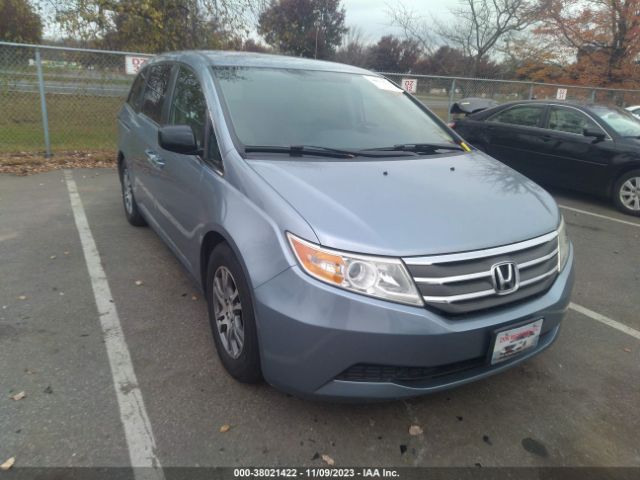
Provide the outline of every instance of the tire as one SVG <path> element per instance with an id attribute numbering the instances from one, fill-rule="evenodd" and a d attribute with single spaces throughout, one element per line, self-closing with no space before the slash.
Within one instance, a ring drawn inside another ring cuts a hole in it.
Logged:
<path id="1" fill-rule="evenodd" d="M 617 208 L 621 211 L 629 215 L 640 216 L 640 169 L 636 169 L 628 172 L 624 174 L 615 182 L 613 190 L 613 200 Z"/>
<path id="2" fill-rule="evenodd" d="M 262 378 L 257 331 L 251 293 L 241 265 L 231 249 L 225 242 L 215 247 L 209 258 L 207 270 L 206 294 L 210 324 L 218 356 L 228 373 L 237 380 L 244 383 L 258 383 Z"/>
<path id="3" fill-rule="evenodd" d="M 148 224 L 140 212 L 136 202 L 133 190 L 129 171 L 125 163 L 122 163 L 120 176 L 121 180 L 123 207 L 124 206 L 125 215 L 129 224 L 139 227 L 145 226 Z"/>

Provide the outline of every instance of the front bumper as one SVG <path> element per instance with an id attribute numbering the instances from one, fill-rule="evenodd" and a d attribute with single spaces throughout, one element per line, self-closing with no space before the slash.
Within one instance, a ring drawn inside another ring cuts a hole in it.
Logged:
<path id="1" fill-rule="evenodd" d="M 526 301 L 494 310 L 461 317 L 445 317 L 421 307 L 406 306 L 351 293 L 325 284 L 312 278 L 297 267 L 292 267 L 254 290 L 255 305 L 263 373 L 266 380 L 276 388 L 296 395 L 336 400 L 359 399 L 390 399 L 416 396 L 456 386 L 500 372 L 537 354 L 549 346 L 557 336 L 560 323 L 569 304 L 574 278 L 572 249 L 566 266 L 546 293 Z M 543 317 L 544 321 L 538 346 L 511 360 L 492 366 L 488 363 L 488 353 L 494 331 L 505 326 Z M 390 381 L 344 380 L 351 376 L 342 374 L 353 366 L 362 365 L 433 368 L 438 374 L 426 377 Z"/>

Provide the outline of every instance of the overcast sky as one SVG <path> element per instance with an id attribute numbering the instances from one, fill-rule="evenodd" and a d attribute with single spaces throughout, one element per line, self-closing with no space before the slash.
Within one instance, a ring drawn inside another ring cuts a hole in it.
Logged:
<path id="1" fill-rule="evenodd" d="M 360 28 L 369 41 L 375 41 L 380 37 L 386 34 L 400 33 L 396 29 L 389 25 L 389 19 L 387 13 L 387 9 L 397 4 L 397 0 L 342 0 L 346 10 L 346 22 L 347 26 L 354 26 Z M 455 8 L 458 4 L 458 0 L 403 0 L 402 2 L 408 7 L 418 13 L 427 18 L 434 16 L 441 18 L 445 18 L 449 13 L 449 8 Z"/>

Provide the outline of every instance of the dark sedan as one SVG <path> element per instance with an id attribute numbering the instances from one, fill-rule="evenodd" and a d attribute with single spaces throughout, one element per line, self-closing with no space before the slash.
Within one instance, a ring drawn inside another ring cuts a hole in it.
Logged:
<path id="1" fill-rule="evenodd" d="M 640 216 L 640 122 L 628 112 L 617 107 L 550 101 L 524 101 L 505 104 L 475 113 L 455 121 L 452 127 L 471 144 L 543 185 L 555 186 L 609 197 L 621 211 L 633 215 Z"/>

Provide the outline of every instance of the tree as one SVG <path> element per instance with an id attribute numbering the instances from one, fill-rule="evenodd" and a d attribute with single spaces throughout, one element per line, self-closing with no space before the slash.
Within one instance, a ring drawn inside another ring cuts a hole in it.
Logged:
<path id="1" fill-rule="evenodd" d="M 367 67 L 369 59 L 369 50 L 361 30 L 356 27 L 350 27 L 344 39 L 343 43 L 337 51 L 335 55 L 335 60 L 338 62 L 344 63 L 361 67 Z"/>
<path id="2" fill-rule="evenodd" d="M 422 17 L 399 2 L 394 9 L 388 12 L 392 23 L 400 28 L 406 37 L 418 41 L 426 54 L 433 54 L 438 39 L 461 51 L 464 56 L 473 60 L 468 64 L 465 75 L 476 76 L 490 63 L 490 57 L 500 42 L 512 34 L 526 29 L 536 18 L 537 6 L 533 0 L 460 0 L 461 6 L 451 10 L 452 21 L 447 23 Z"/>
<path id="3" fill-rule="evenodd" d="M 109 48 L 141 51 L 151 53 L 174 50 L 198 48 L 217 48 L 238 43 L 238 37 L 248 33 L 248 29 L 244 23 L 243 10 L 251 4 L 252 0 L 61 0 L 56 3 L 56 19 L 62 28 L 69 36 Z"/>
<path id="4" fill-rule="evenodd" d="M 473 59 L 469 73 L 472 76 L 478 76 L 480 68 L 500 42 L 517 32 L 521 32 L 532 24 L 535 20 L 537 10 L 531 0 L 463 0 L 460 8 L 451 10 L 456 22 L 449 24 L 439 23 L 437 29 L 440 36 L 462 50 L 465 55 Z"/>
<path id="5" fill-rule="evenodd" d="M 344 24 L 345 16 L 345 11 L 338 0 L 272 0 L 267 9 L 260 15 L 258 27 L 258 31 L 264 38 L 267 43 L 282 53 L 312 58 L 331 58 L 342 41 L 343 35 L 348 31 Z"/>
<path id="6" fill-rule="evenodd" d="M 42 21 L 40 15 L 36 12 L 31 4 L 28 0 L 0 0 L 0 41 L 6 41 L 24 43 L 40 43 L 42 36 Z"/>
<path id="7" fill-rule="evenodd" d="M 562 47 L 572 50 L 576 57 L 576 62 L 565 69 L 565 80 L 569 82 L 614 87 L 638 87 L 640 70 L 637 61 L 640 50 L 640 0 L 540 0 L 540 25 L 535 32 L 542 37 L 550 38 Z"/>
<path id="8" fill-rule="evenodd" d="M 433 20 L 423 17 L 416 11 L 408 7 L 400 1 L 392 5 L 388 5 L 386 13 L 390 20 L 391 25 L 398 27 L 402 32 L 405 38 L 415 41 L 420 45 L 422 52 L 426 55 L 432 55 L 438 49 L 438 39 L 433 28 Z"/>
<path id="9" fill-rule="evenodd" d="M 420 46 L 417 41 L 410 39 L 406 39 L 402 40 L 392 35 L 388 35 L 381 38 L 378 42 L 370 48 L 369 55 L 369 66 L 373 69 L 383 72 L 396 72 L 407 73 L 412 71 L 422 52 Z"/>

